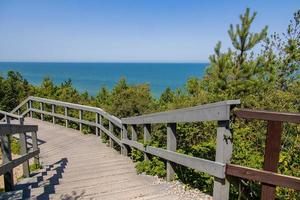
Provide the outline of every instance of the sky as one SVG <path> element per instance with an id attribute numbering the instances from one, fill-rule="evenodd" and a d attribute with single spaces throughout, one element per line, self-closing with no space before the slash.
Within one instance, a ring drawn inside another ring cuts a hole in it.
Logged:
<path id="1" fill-rule="evenodd" d="M 247 7 L 258 13 L 252 29 L 254 31 L 260 31 L 265 25 L 269 25 L 269 33 L 275 32 L 283 32 L 286 28 L 295 11 L 300 8 L 300 0 L 257 0 L 249 1 L 239 0 L 221 1 L 213 0 L 209 1 L 199 0 L 88 0 L 28 0 L 24 1 L 14 0 L 0 0 L 0 61 L 57 62 L 207 62 L 209 55 L 213 54 L 214 45 L 221 40 L 224 50 L 231 46 L 227 31 L 230 24 L 235 24 L 239 22 L 239 14 L 243 13 Z"/>

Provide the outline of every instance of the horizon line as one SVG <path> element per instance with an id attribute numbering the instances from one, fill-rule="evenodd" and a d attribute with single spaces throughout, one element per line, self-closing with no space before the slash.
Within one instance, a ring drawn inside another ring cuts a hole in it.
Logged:
<path id="1" fill-rule="evenodd" d="M 6 63 L 4 62 L 10 63 L 8 62 L 15 63 L 167 63 L 165 64 L 172 63 L 179 63 L 177 64 L 184 63 L 203 63 L 207 64 L 211 62 L 207 61 L 31 61 L 25 60 L 27 61 L 22 61 L 16 60 L 18 61 L 8 60 L 0 60 L 0 63 Z"/>

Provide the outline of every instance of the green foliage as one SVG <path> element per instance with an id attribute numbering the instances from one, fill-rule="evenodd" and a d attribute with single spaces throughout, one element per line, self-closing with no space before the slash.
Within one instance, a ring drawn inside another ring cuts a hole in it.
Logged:
<path id="1" fill-rule="evenodd" d="M 21 149 L 19 141 L 14 138 L 11 138 L 11 152 L 14 154 L 19 155 L 20 153 L 20 147 Z"/>
<path id="2" fill-rule="evenodd" d="M 138 150 L 134 149 L 132 149 L 131 153 L 131 157 L 134 162 L 139 162 L 143 161 L 144 157 L 142 152 Z"/>
<path id="3" fill-rule="evenodd" d="M 153 157 L 151 161 L 149 160 L 142 161 L 138 161 L 136 165 L 137 173 L 141 173 L 145 172 L 148 175 L 157 175 L 159 177 L 164 177 L 166 174 L 165 166 L 164 162 L 160 161 L 157 157 Z"/>
<path id="4" fill-rule="evenodd" d="M 42 165 L 41 165 L 38 163 L 34 163 L 30 165 L 29 164 L 29 168 L 30 172 L 33 172 L 37 170 L 42 169 Z"/>

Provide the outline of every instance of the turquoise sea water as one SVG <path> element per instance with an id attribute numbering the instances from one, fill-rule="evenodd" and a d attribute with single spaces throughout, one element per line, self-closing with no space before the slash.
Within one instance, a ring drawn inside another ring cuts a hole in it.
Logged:
<path id="1" fill-rule="evenodd" d="M 152 91 L 153 95 L 157 97 L 164 91 L 166 87 L 170 87 L 174 89 L 185 86 L 184 85 L 189 77 L 202 77 L 204 73 L 207 63 L 41 63 L 33 62 L 35 63 L 23 62 L 0 62 L 0 74 L 5 75 L 7 71 L 12 70 L 20 72 L 29 82 L 35 85 L 39 85 L 43 79 L 43 78 L 47 76 L 53 79 L 54 83 L 59 84 L 66 80 L 71 79 L 74 85 L 80 92 L 87 91 L 92 95 L 94 95 L 99 91 L 100 87 L 105 86 L 111 89 L 118 81 L 121 77 L 125 77 L 129 84 L 149 83 Z"/>

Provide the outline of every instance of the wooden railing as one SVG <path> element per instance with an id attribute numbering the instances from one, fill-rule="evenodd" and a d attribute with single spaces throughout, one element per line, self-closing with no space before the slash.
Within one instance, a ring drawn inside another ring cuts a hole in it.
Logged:
<path id="1" fill-rule="evenodd" d="M 208 174 L 215 177 L 214 184 L 213 198 L 216 200 L 223 200 L 229 198 L 229 187 L 230 185 L 225 173 L 226 164 L 230 162 L 232 151 L 232 134 L 229 128 L 231 109 L 241 102 L 238 100 L 230 100 L 221 102 L 203 105 L 199 106 L 152 114 L 135 117 L 121 119 L 123 124 L 122 142 L 124 145 L 122 154 L 127 155 L 129 148 L 135 148 L 145 153 L 145 159 L 149 159 L 149 155 L 154 155 L 167 160 L 167 181 L 174 179 L 175 171 L 175 164 L 179 164 Z M 176 152 L 177 144 L 177 140 L 176 127 L 177 123 L 185 122 L 203 122 L 206 121 L 218 121 L 217 135 L 216 160 L 214 161 L 190 156 L 179 153 Z M 137 134 L 136 125 L 143 125 L 144 129 L 144 143 L 147 144 L 151 138 L 151 124 L 157 124 L 155 123 L 167 124 L 167 149 L 158 148 L 151 146 L 145 146 L 144 144 L 137 142 Z M 128 139 L 127 126 L 131 125 L 131 140 Z"/>
<path id="2" fill-rule="evenodd" d="M 247 179 L 257 181 L 262 183 L 262 199 L 274 199 L 275 191 L 276 186 L 288 187 L 296 190 L 300 190 L 300 178 L 277 174 L 277 165 L 280 148 L 282 124 L 284 122 L 300 123 L 300 114 L 296 113 L 283 113 L 263 111 L 258 111 L 238 109 L 233 113 L 232 108 L 241 103 L 239 100 L 231 100 L 187 108 L 133 117 L 120 119 L 107 113 L 100 108 L 35 97 L 29 97 L 20 104 L 13 112 L 19 114 L 33 116 L 38 114 L 41 120 L 45 120 L 45 116 L 52 116 L 52 122 L 56 124 L 56 119 L 60 119 L 65 121 L 65 126 L 70 127 L 69 122 L 76 122 L 82 132 L 82 124 L 95 128 L 95 134 L 100 137 L 103 132 L 108 136 L 111 148 L 116 144 L 121 147 L 121 153 L 126 156 L 128 155 L 130 150 L 137 149 L 143 152 L 146 160 L 151 159 L 151 155 L 159 157 L 167 161 L 167 181 L 173 180 L 175 176 L 175 168 L 176 164 L 182 165 L 199 171 L 207 173 L 214 177 L 213 198 L 216 200 L 228 200 L 230 183 L 228 179 L 233 176 L 243 179 Z M 264 170 L 254 169 L 238 165 L 230 164 L 233 146 L 233 140 L 232 133 L 230 129 L 230 119 L 233 114 L 240 118 L 264 120 L 268 121 L 268 127 L 266 145 Z M 177 144 L 177 138 L 176 129 L 177 123 L 203 122 L 206 121 L 216 121 L 218 125 L 216 136 L 216 155 L 215 161 L 194 157 L 176 152 Z M 151 140 L 151 126 L 154 124 L 167 124 L 167 149 L 159 148 L 149 145 Z M 138 125 L 143 125 L 143 143 L 137 142 L 138 134 Z M 95 114 L 94 122 L 83 118 L 83 112 L 90 112 Z M 69 112 L 70 109 L 78 111 L 78 117 L 70 116 Z M 57 107 L 61 107 L 64 111 L 64 114 L 55 112 Z M 116 134 L 115 128 L 118 128 L 121 133 L 120 138 Z M 51 106 L 51 111 L 46 111 L 45 106 Z M 39 108 L 33 106 L 33 103 L 39 104 Z M 103 119 L 107 120 L 106 126 L 103 123 Z M 132 134 L 128 138 L 128 130 Z M 25 109 L 21 108 L 26 105 Z"/>
<path id="3" fill-rule="evenodd" d="M 94 127 L 96 136 L 101 136 L 103 133 L 107 135 L 109 139 L 109 143 L 112 148 L 114 144 L 122 146 L 120 138 L 117 135 L 117 128 L 121 133 L 122 124 L 121 120 L 114 116 L 109 114 L 103 110 L 95 107 L 77 104 L 54 100 L 36 97 L 31 96 L 26 99 L 17 107 L 11 113 L 22 113 L 23 116 L 28 115 L 33 118 L 34 113 L 39 115 L 40 120 L 45 120 L 45 116 L 50 116 L 52 123 L 56 124 L 58 119 L 64 120 L 65 126 L 70 128 L 70 122 L 76 122 L 79 126 L 79 130 L 82 131 L 83 129 L 83 125 Z M 85 111 L 93 114 L 95 116 L 93 121 L 82 118 Z M 70 116 L 70 110 L 78 112 L 78 117 Z M 60 107 L 65 113 L 58 113 L 57 110 Z M 51 111 L 46 111 L 46 106 L 51 107 Z M 108 126 L 105 126 L 104 120 L 106 120 Z M 38 103 L 38 109 L 37 105 Z"/>
<path id="4" fill-rule="evenodd" d="M 300 191 L 300 177 L 295 177 L 283 175 L 277 173 L 277 167 L 279 160 L 279 156 L 281 148 L 281 139 L 283 128 L 283 122 L 300 123 L 300 114 L 298 113 L 273 112 L 269 111 L 264 111 L 243 109 L 239 109 L 235 111 L 235 115 L 240 118 L 247 119 L 252 119 L 263 120 L 268 122 L 267 131 L 267 135 L 265 144 L 264 165 L 264 169 L 262 170 L 255 169 L 231 164 L 227 164 L 226 169 L 226 175 L 233 176 L 254 181 L 262 182 L 261 199 L 264 200 L 275 200 L 275 194 L 276 186 L 287 187 L 295 190 Z"/>
<path id="5" fill-rule="evenodd" d="M 0 175 L 4 175 L 4 183 L 5 191 L 11 191 L 14 189 L 14 185 L 13 168 L 14 168 L 21 164 L 23 165 L 23 176 L 29 177 L 30 173 L 29 168 L 29 159 L 34 158 L 34 163 L 39 164 L 39 152 L 37 138 L 37 133 L 38 127 L 31 125 L 24 125 L 24 118 L 21 116 L 1 111 L 0 110 L 0 114 L 5 115 L 0 126 L 1 147 L 2 157 L 2 163 L 0 166 Z M 11 148 L 11 139 L 13 134 L 19 134 L 20 150 L 21 156 L 15 159 L 12 159 Z M 31 132 L 32 144 L 31 149 L 27 143 L 26 133 Z M 19 122 L 19 124 L 11 124 L 11 119 L 17 119 Z"/>

